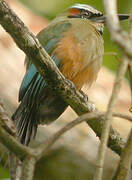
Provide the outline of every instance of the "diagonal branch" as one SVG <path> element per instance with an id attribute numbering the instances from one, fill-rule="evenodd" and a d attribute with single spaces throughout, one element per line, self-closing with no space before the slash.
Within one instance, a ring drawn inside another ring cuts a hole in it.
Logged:
<path id="1" fill-rule="evenodd" d="M 12 122 L 5 111 L 1 98 L 0 100 L 0 118 L 1 122 L 0 120 L 0 125 L 10 134 L 15 137 L 16 137 L 16 133 L 15 126 L 13 122 L 13 120 Z"/>
<path id="2" fill-rule="evenodd" d="M 91 123 L 92 124 L 96 123 L 96 119 L 97 120 L 103 125 L 105 121 L 105 116 L 106 112 L 93 112 L 91 113 L 87 113 L 81 116 L 69 123 L 54 134 L 45 141 L 45 143 L 43 143 L 37 148 L 36 149 L 39 153 L 37 160 L 38 160 L 44 156 L 48 151 L 50 148 L 59 138 L 61 136 L 68 131 L 77 125 L 85 121 L 89 124 Z M 120 154 L 126 143 L 124 139 L 120 137 L 120 136 L 116 130 L 114 130 L 111 126 L 110 131 L 109 142 L 108 146 L 114 151 L 118 154 L 120 155 Z M 117 113 L 113 113 L 113 116 L 118 117 L 125 118 L 129 120 L 132 120 L 132 117 L 126 116 L 122 114 Z M 100 131 L 101 131 L 99 127 L 97 127 L 97 134 L 100 138 Z"/>
<path id="3" fill-rule="evenodd" d="M 94 129 L 96 129 L 96 134 L 99 138 L 101 135 L 102 127 L 105 121 L 104 116 L 105 118 L 105 112 L 101 113 L 97 112 L 92 112 L 94 113 L 88 113 L 81 116 L 75 120 L 69 123 L 63 128 L 61 129 L 52 136 L 50 137 L 44 142 L 36 149 L 32 149 L 21 144 L 13 137 L 8 134 L 9 133 L 4 130 L 4 127 L 1 127 L 1 121 L 3 121 L 2 116 L 0 118 L 0 141 L 11 151 L 20 159 L 22 160 L 29 156 L 34 157 L 38 160 L 46 153 L 47 153 L 47 151 L 59 138 L 59 137 L 72 128 L 78 124 L 85 121 Z M 108 146 L 114 151 L 118 154 L 120 155 L 123 148 L 124 148 L 125 144 L 126 143 L 124 139 L 120 137 L 119 133 L 111 127 L 110 134 L 109 142 Z M 132 117 L 130 116 L 118 113 L 113 113 L 114 116 L 126 119 L 130 121 L 132 121 Z M 9 121 L 11 121 L 8 116 Z M 98 124 L 96 123 L 98 120 Z"/>
<path id="4" fill-rule="evenodd" d="M 30 154 L 32 155 L 33 152 L 32 152 L 31 148 L 25 146 L 19 143 L 16 138 L 17 137 L 16 134 L 15 127 L 12 121 L 9 117 L 6 111 L 5 110 L 5 109 L 2 102 L 0 100 L 0 142 L 4 145 L 17 156 L 22 160 L 25 157 Z"/>

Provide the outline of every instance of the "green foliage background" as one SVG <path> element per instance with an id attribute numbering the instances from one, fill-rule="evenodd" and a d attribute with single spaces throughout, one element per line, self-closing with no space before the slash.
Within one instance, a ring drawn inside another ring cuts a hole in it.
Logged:
<path id="1" fill-rule="evenodd" d="M 82 3 L 89 4 L 95 7 L 101 11 L 104 12 L 103 5 L 103 1 L 101 0 L 17 0 L 19 1 L 29 8 L 33 10 L 36 13 L 50 20 L 52 20 L 56 15 L 57 14 L 62 11 L 66 8 L 75 3 Z M 105 48 L 105 53 L 104 60 L 103 64 L 109 68 L 110 69 L 115 71 L 117 67 L 118 63 L 118 61 L 117 59 L 121 57 L 121 55 L 120 51 L 115 44 L 113 44 L 110 40 L 109 32 L 108 31 L 106 27 L 104 32 Z M 132 0 L 128 0 L 124 1 L 123 0 L 119 0 L 118 3 L 118 7 L 119 13 L 130 13 L 130 12 L 132 9 Z M 7 171 L 0 166 L 0 178 L 1 180 L 5 180 L 5 178 L 9 177 L 9 175 Z M 129 25 L 128 26 L 128 21 L 123 21 L 125 22 L 121 22 L 122 27 L 127 30 Z M 107 55 L 105 54 L 109 53 L 112 52 L 117 53 L 117 58 L 113 55 Z"/>
<path id="2" fill-rule="evenodd" d="M 8 179 L 5 179 L 9 177 L 9 173 L 7 169 L 2 167 L 0 164 L 0 180 L 6 180 Z"/>

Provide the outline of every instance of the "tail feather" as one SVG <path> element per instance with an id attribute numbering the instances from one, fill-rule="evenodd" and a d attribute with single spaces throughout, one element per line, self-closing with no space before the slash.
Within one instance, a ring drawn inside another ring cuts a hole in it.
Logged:
<path id="1" fill-rule="evenodd" d="M 38 114 L 37 112 L 38 108 L 36 108 L 36 104 L 32 104 L 34 105 L 30 106 L 30 109 L 23 104 L 23 102 L 21 102 L 21 103 L 16 111 L 13 115 L 12 118 L 14 121 L 16 125 L 18 136 L 20 138 L 20 142 L 25 145 L 28 145 L 31 139 L 35 137 L 37 131 L 38 121 Z"/>
<path id="2" fill-rule="evenodd" d="M 32 80 L 26 89 L 26 91 L 22 91 L 22 94 L 19 95 L 20 97 L 21 102 L 15 113 L 13 114 L 12 118 L 16 125 L 18 136 L 22 144 L 28 145 L 30 141 L 30 139 L 32 139 L 35 137 L 39 120 L 39 106 L 40 102 L 44 87 L 45 87 L 45 82 L 41 76 L 40 76 L 37 71 L 36 73 L 32 79 Z"/>

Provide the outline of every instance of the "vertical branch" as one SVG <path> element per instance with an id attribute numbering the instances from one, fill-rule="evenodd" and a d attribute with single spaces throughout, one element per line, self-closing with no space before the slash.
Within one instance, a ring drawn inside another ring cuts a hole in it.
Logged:
<path id="1" fill-rule="evenodd" d="M 128 58 L 124 58 L 124 60 L 122 61 L 117 74 L 113 90 L 112 95 L 109 102 L 107 111 L 106 116 L 106 120 L 105 120 L 103 129 L 101 137 L 101 141 L 98 152 L 97 165 L 97 169 L 94 178 L 94 180 L 102 180 L 103 172 L 103 168 L 105 155 L 108 139 L 109 138 L 110 126 L 113 114 L 113 108 L 115 104 L 121 85 L 121 81 L 123 78 L 127 69 L 128 65 Z M 106 11 L 107 19 L 107 24 L 110 31 L 111 36 L 112 40 L 116 42 L 123 50 L 126 54 L 127 56 L 131 55 L 128 53 L 131 52 L 131 41 L 129 36 L 126 32 L 124 36 L 124 34 L 121 29 L 120 26 L 120 24 L 117 15 L 117 1 L 105 0 L 104 1 L 104 6 Z M 124 42 L 125 40 L 125 44 Z"/>
<path id="2" fill-rule="evenodd" d="M 131 95 L 131 104 L 130 111 L 132 114 L 132 60 L 130 63 L 129 61 L 128 72 L 129 70 L 130 81 Z M 130 28 L 129 32 L 131 39 L 132 37 L 132 12 L 131 10 L 130 23 L 130 27 L 129 25 Z"/>
<path id="3" fill-rule="evenodd" d="M 35 165 L 36 161 L 34 157 L 28 157 L 30 156 L 26 157 L 24 161 L 23 162 L 23 166 L 21 180 L 33 180 Z"/>
<path id="4" fill-rule="evenodd" d="M 130 169 L 132 161 L 132 127 L 130 133 L 130 134 L 128 138 L 128 140 L 126 146 L 123 151 L 121 157 L 120 162 L 114 177 L 113 180 L 125 180 L 127 178 L 128 172 Z"/>
<path id="5" fill-rule="evenodd" d="M 106 114 L 106 118 L 104 123 L 102 132 L 100 146 L 99 146 L 97 162 L 97 167 L 95 175 L 94 180 L 102 180 L 103 172 L 103 168 L 105 156 L 106 149 L 109 136 L 111 122 L 113 114 L 113 108 L 115 104 L 121 85 L 121 81 L 123 78 L 127 69 L 128 65 L 128 59 L 126 58 L 123 59 L 121 63 L 115 80 L 114 87 L 112 92 L 112 96 L 111 97 L 108 105 L 108 109 Z"/>
<path id="6" fill-rule="evenodd" d="M 10 153 L 10 175 L 12 180 L 20 180 L 20 179 L 22 172 L 22 162 L 12 153 Z"/>
<path id="7" fill-rule="evenodd" d="M 112 1 L 110 0 L 104 0 L 104 5 L 106 12 L 107 21 L 107 25 L 110 31 L 112 39 L 114 36 L 115 38 L 115 32 L 119 32 L 120 30 L 120 25 L 119 20 L 117 14 L 117 0 Z"/>
<path id="8" fill-rule="evenodd" d="M 129 62 L 128 71 L 129 71 L 130 81 L 131 95 L 131 106 L 129 111 L 132 113 L 132 62 Z"/>

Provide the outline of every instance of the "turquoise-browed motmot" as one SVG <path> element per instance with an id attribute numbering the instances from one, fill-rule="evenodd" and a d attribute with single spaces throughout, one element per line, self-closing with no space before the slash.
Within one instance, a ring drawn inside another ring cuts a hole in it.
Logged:
<path id="1" fill-rule="evenodd" d="M 61 14 L 56 17 L 45 29 L 40 32 L 37 36 L 42 45 L 63 74 L 68 80 L 72 81 L 77 89 L 80 90 L 85 83 L 90 87 L 92 83 L 96 80 L 98 73 L 101 67 L 104 50 L 104 44 L 102 35 L 104 26 L 105 18 L 101 12 L 94 8 L 88 5 L 82 4 L 75 4 Z M 68 106 L 57 93 L 53 92 L 48 86 L 48 85 L 41 75 L 38 72 L 36 68 L 30 61 L 28 58 L 26 58 L 27 70 L 21 85 L 19 93 L 19 100 L 21 102 L 18 108 L 12 117 L 16 124 L 21 143 L 28 145 L 30 141 L 36 134 L 38 124 L 48 124 L 52 122 L 58 118 L 64 111 Z M 121 20 L 126 19 L 130 16 L 126 15 L 118 15 Z"/>

